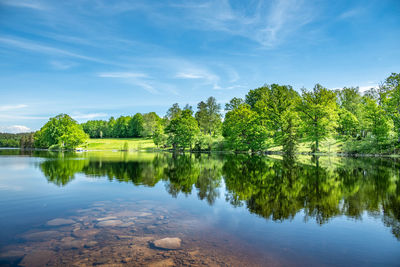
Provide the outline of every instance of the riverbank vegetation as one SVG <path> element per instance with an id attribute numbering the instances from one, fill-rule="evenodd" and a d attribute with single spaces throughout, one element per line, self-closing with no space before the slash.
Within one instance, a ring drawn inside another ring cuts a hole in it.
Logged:
<path id="1" fill-rule="evenodd" d="M 225 105 L 225 113 L 215 98 L 211 97 L 197 104 L 196 113 L 189 104 L 182 108 L 176 103 L 168 110 L 163 118 L 152 112 L 143 114 L 139 113 L 131 116 L 112 117 L 108 120 L 92 120 L 79 124 L 67 115 L 63 114 L 51 119 L 34 136 L 34 146 L 44 148 L 74 148 L 82 146 L 92 149 L 101 147 L 100 141 L 87 142 L 88 138 L 143 138 L 152 139 L 156 147 L 162 149 L 201 151 L 234 151 L 238 152 L 279 151 L 288 154 L 299 152 L 339 152 L 351 154 L 397 154 L 400 149 L 400 74 L 393 73 L 378 87 L 362 92 L 356 87 L 348 87 L 332 90 L 317 84 L 311 90 L 303 89 L 298 92 L 288 85 L 273 84 L 250 90 L 243 99 L 235 97 Z M 120 150 L 139 149 L 151 147 L 150 144 L 131 146 L 122 140 L 123 144 Z"/>

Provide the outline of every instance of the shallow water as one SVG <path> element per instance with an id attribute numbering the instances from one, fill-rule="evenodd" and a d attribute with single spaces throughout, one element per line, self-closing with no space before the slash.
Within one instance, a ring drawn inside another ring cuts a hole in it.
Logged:
<path id="1" fill-rule="evenodd" d="M 166 266 L 182 265 L 213 266 L 398 266 L 400 262 L 400 161 L 393 159 L 320 157 L 322 158 L 301 157 L 295 160 L 245 155 L 224 155 L 152 153 L 93 152 L 81 153 L 22 152 L 18 150 L 0 150 L 0 266 L 91 266 L 95 265 Z M 168 237 L 182 240 L 174 249 L 164 249 L 156 246 L 154 241 Z"/>

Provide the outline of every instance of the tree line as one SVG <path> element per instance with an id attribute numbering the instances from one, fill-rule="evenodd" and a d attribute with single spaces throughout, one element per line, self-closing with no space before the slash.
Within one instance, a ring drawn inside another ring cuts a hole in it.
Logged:
<path id="1" fill-rule="evenodd" d="M 4 147 L 19 148 L 17 147 L 25 148 L 29 148 L 33 147 L 34 141 L 34 133 L 15 133 L 17 134 L 9 133 L 0 133 L 0 147 Z"/>
<path id="2" fill-rule="evenodd" d="M 307 143 L 311 152 L 319 152 L 323 141 L 330 137 L 342 144 L 341 151 L 349 153 L 397 153 L 400 147 L 400 74 L 393 73 L 377 88 L 373 88 L 361 93 L 358 87 L 346 87 L 342 89 L 332 90 L 317 84 L 310 90 L 303 88 L 299 93 L 289 85 L 270 84 L 250 90 L 243 99 L 235 97 L 225 104 L 225 114 L 223 118 L 221 106 L 213 96 L 197 104 L 196 113 L 191 106 L 187 105 L 182 108 L 176 103 L 170 107 L 163 118 L 152 112 L 143 114 L 139 113 L 132 116 L 121 116 L 116 119 L 112 117 L 108 120 L 92 120 L 79 124 L 66 114 L 61 114 L 49 121 L 34 137 L 34 147 L 47 147 L 54 146 L 66 148 L 72 148 L 84 143 L 87 138 L 118 138 L 141 137 L 151 138 L 158 147 L 179 150 L 188 149 L 192 151 L 213 150 L 248 151 L 264 151 L 280 146 L 283 153 L 294 154 L 300 143 Z"/>

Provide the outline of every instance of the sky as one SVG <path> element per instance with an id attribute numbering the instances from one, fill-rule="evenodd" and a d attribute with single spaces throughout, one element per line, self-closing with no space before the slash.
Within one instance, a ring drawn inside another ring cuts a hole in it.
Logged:
<path id="1" fill-rule="evenodd" d="M 188 104 L 195 108 L 199 102 L 213 95 L 222 106 L 233 97 L 244 97 L 248 91 L 266 84 L 276 83 L 293 86 L 298 92 L 302 88 L 310 89 L 317 83 L 332 89 L 358 85 L 362 91 L 376 86 L 393 72 L 400 72 L 400 0 L 336 0 L 310 0 L 230 1 L 226 0 L 210 1 L 181 1 L 177 0 L 151 1 L 74 0 L 64 1 L 29 0 L 0 0 L 0 132 L 23 132 L 37 130 L 51 117 L 61 113 L 67 113 L 79 122 L 155 111 L 162 117 L 173 103 Z"/>

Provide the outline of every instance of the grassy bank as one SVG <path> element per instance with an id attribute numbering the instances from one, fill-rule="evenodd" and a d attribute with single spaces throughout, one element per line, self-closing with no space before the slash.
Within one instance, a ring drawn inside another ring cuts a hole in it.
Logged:
<path id="1" fill-rule="evenodd" d="M 330 154 L 343 153 L 343 141 L 332 138 L 329 138 L 325 140 L 320 142 L 320 153 L 326 154 Z M 311 151 L 311 142 L 300 142 L 298 145 L 297 149 L 297 153 L 310 153 Z M 280 146 L 276 146 L 278 147 L 273 147 L 268 149 L 268 151 L 282 151 L 282 147 Z"/>
<path id="2" fill-rule="evenodd" d="M 150 150 L 157 149 L 152 139 L 140 138 L 103 138 L 101 139 L 89 139 L 85 147 L 84 148 L 88 150 L 127 150 L 131 151 L 136 150 Z"/>

